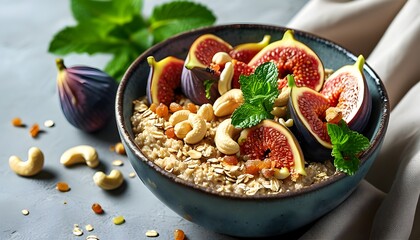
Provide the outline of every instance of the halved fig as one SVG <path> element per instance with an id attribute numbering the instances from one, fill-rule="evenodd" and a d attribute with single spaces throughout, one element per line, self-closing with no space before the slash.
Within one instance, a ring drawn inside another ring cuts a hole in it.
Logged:
<path id="1" fill-rule="evenodd" d="M 232 49 L 231 45 L 220 38 L 212 34 L 204 34 L 194 41 L 189 50 L 185 63 L 185 67 L 182 72 L 181 85 L 182 90 L 186 97 L 196 104 L 201 105 L 205 103 L 213 103 L 219 95 L 217 87 L 217 84 L 212 84 L 209 98 L 206 97 L 206 90 L 205 81 L 208 81 L 216 83 L 219 78 L 220 72 L 211 68 L 212 58 L 218 52 L 228 52 Z"/>
<path id="2" fill-rule="evenodd" d="M 276 168 L 287 168 L 291 173 L 295 173 L 303 175 L 307 175 L 304 168 L 304 159 L 302 151 L 297 140 L 288 128 L 272 120 L 264 120 L 256 126 L 242 130 L 238 142 L 240 146 L 240 154 L 249 156 L 250 159 L 257 160 L 262 160 L 269 159 L 274 162 Z"/>
<path id="3" fill-rule="evenodd" d="M 257 55 L 252 58 L 248 65 L 255 67 L 272 60 L 277 65 L 279 73 L 279 80 L 285 78 L 289 73 L 294 75 L 297 86 L 305 86 L 318 91 L 321 89 L 324 81 L 324 68 L 322 62 L 315 52 L 303 43 L 295 39 L 294 34 L 292 30 L 287 30 L 284 34 L 281 40 L 271 43 L 260 51 Z M 279 83 L 284 85 L 284 81 L 280 81 Z"/>
<path id="4" fill-rule="evenodd" d="M 157 104 L 162 103 L 168 105 L 174 100 L 175 90 L 180 86 L 182 70 L 183 69 L 184 61 L 173 56 L 169 56 L 157 62 L 153 56 L 149 56 L 147 59 L 150 69 L 147 86 L 147 98 L 150 103 L 155 103 Z"/>
<path id="5" fill-rule="evenodd" d="M 347 65 L 342 67 L 333 73 L 325 82 L 321 92 L 330 102 L 330 104 L 340 111 L 341 111 L 344 121 L 346 121 L 350 129 L 360 132 L 364 129 L 369 119 L 371 111 L 371 99 L 367 84 L 363 72 L 364 58 L 361 54 L 353 65 Z"/>
<path id="6" fill-rule="evenodd" d="M 242 62 L 247 63 L 261 50 L 268 45 L 271 39 L 271 35 L 265 35 L 261 41 L 260 42 L 252 43 L 246 43 L 240 44 L 234 47 L 229 53 L 229 54 L 232 58 Z"/>
<path id="7" fill-rule="evenodd" d="M 242 75 L 248 76 L 249 75 L 255 70 L 254 68 L 241 61 L 233 59 L 232 62 L 234 71 L 232 79 L 232 88 L 240 88 L 239 77 Z"/>
<path id="8" fill-rule="evenodd" d="M 215 35 L 211 34 L 204 34 L 196 39 L 191 46 L 189 50 L 187 58 L 185 62 L 185 67 L 190 70 L 197 68 L 207 68 L 212 63 L 212 59 L 214 55 L 218 52 L 229 52 L 232 50 L 232 46 L 228 43 Z"/>
<path id="9" fill-rule="evenodd" d="M 326 111 L 331 105 L 327 98 L 322 94 L 308 87 L 297 87 L 292 76 L 289 79 L 290 94 L 288 102 L 288 107 L 290 115 L 294 122 L 292 130 L 299 141 L 305 156 L 305 159 L 312 161 L 323 161 L 331 158 L 331 151 L 332 147 L 330 138 L 328 134 L 325 117 Z"/>

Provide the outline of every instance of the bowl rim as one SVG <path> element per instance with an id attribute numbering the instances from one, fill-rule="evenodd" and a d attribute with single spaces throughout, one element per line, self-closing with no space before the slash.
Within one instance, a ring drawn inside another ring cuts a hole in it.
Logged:
<path id="1" fill-rule="evenodd" d="M 141 61 L 145 61 L 150 54 L 160 48 L 186 36 L 198 34 L 201 35 L 211 31 L 215 31 L 226 28 L 238 29 L 243 28 L 252 28 L 265 29 L 273 31 L 284 31 L 290 29 L 306 38 L 317 41 L 330 46 L 356 60 L 358 58 L 347 49 L 332 41 L 308 32 L 292 28 L 274 25 L 238 23 L 240 24 L 232 24 L 216 25 L 208 27 L 204 27 L 184 32 L 173 36 L 153 46 L 138 56 L 125 72 L 117 90 L 115 103 L 116 123 L 121 136 L 126 144 L 132 151 L 137 160 L 143 161 L 147 165 L 161 175 L 179 185 L 205 193 L 215 197 L 238 199 L 247 201 L 252 200 L 275 200 L 296 197 L 303 194 L 321 189 L 338 181 L 344 178 L 353 177 L 341 172 L 333 175 L 327 180 L 293 191 L 276 194 L 248 195 L 241 195 L 233 193 L 219 192 L 209 187 L 204 187 L 178 177 L 174 174 L 164 170 L 150 160 L 143 154 L 124 124 L 125 120 L 123 102 L 125 93 L 129 79 Z M 374 70 L 365 62 L 364 70 L 373 76 L 377 85 L 381 90 L 383 101 L 381 101 L 382 113 L 378 128 L 377 134 L 372 138 L 370 147 L 364 152 L 360 156 L 361 161 L 359 169 L 373 153 L 374 149 L 380 145 L 385 134 L 389 120 L 390 106 L 387 93 L 384 85 Z"/>

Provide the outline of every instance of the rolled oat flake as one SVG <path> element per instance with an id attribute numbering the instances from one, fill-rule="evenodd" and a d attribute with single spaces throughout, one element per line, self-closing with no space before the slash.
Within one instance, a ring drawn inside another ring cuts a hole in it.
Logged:
<path id="1" fill-rule="evenodd" d="M 55 124 L 53 120 L 47 120 L 44 122 L 44 126 L 50 128 L 54 126 Z"/>
<path id="2" fill-rule="evenodd" d="M 159 236 L 159 233 L 155 230 L 150 230 L 146 231 L 146 236 L 149 237 L 155 237 Z"/>
<path id="3" fill-rule="evenodd" d="M 83 235 L 83 230 L 80 228 L 79 228 L 78 224 L 74 224 L 73 233 L 74 235 L 79 236 Z"/>
<path id="4" fill-rule="evenodd" d="M 94 235 L 90 235 L 86 237 L 86 240 L 98 240 L 100 239 L 96 236 Z"/>
<path id="5" fill-rule="evenodd" d="M 22 214 L 26 216 L 27 215 L 29 215 L 29 211 L 26 209 L 24 209 L 20 212 L 22 212 Z"/>

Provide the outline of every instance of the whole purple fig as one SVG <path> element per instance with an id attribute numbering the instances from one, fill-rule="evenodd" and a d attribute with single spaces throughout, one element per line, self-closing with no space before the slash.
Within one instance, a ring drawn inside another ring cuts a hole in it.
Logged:
<path id="1" fill-rule="evenodd" d="M 57 68 L 58 68 L 57 82 L 61 108 L 67 120 L 75 127 L 88 132 L 93 132 L 102 129 L 108 122 L 114 113 L 115 98 L 117 87 L 117 81 L 99 69 L 85 66 L 75 66 L 67 68 L 64 64 L 63 59 L 56 59 Z"/>

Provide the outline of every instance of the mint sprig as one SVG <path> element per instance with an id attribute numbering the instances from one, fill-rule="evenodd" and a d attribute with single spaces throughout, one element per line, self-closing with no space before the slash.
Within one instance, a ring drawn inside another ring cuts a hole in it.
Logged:
<path id="1" fill-rule="evenodd" d="M 166 39 L 171 36 L 181 32 L 204 26 L 212 25 L 216 19 L 212 12 L 203 5 L 188 1 L 175 1 L 162 4 L 154 8 L 151 16 L 148 18 L 142 14 L 143 0 L 109 0 L 105 1 L 89 0 L 71 0 L 71 9 L 74 17 L 77 22 L 76 26 L 67 26 L 55 34 L 49 45 L 48 52 L 60 55 L 65 55 L 73 53 L 79 53 L 96 54 L 100 53 L 111 54 L 112 58 L 105 67 L 104 71 L 116 79 L 120 80 L 125 71 L 134 60 L 142 53 L 153 45 Z"/>
<path id="2" fill-rule="evenodd" d="M 327 130 L 330 137 L 333 148 L 332 149 L 332 155 L 334 158 L 334 165 L 336 169 L 345 173 L 349 175 L 353 175 L 358 169 L 360 164 L 360 160 L 358 159 L 358 155 L 369 147 L 370 143 L 368 138 L 357 132 L 349 129 L 345 121 L 341 120 L 338 124 L 327 123 Z"/>
<path id="3" fill-rule="evenodd" d="M 272 119 L 275 117 L 270 113 L 273 109 L 273 104 L 279 93 L 277 80 L 278 76 L 278 71 L 276 65 L 271 62 L 267 62 L 257 67 L 254 73 L 248 76 L 241 75 L 239 80 L 244 98 L 244 103 L 232 113 L 232 125 L 238 128 L 248 128 L 258 124 L 260 122 L 265 119 Z"/>

